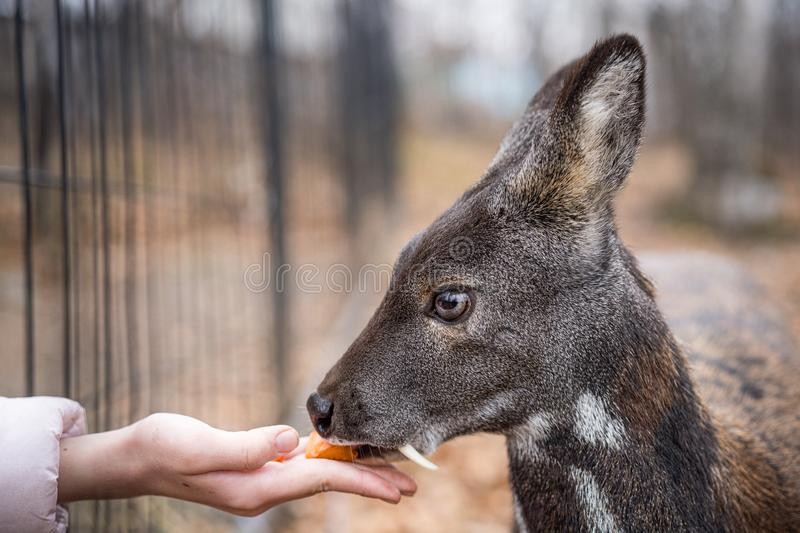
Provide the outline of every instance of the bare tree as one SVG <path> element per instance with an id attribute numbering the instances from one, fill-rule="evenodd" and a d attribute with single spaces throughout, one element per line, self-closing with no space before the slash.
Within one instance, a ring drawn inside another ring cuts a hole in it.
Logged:
<path id="1" fill-rule="evenodd" d="M 800 154 L 800 3 L 794 0 L 777 0 L 773 3 L 768 45 L 769 57 L 764 95 L 765 101 L 765 117 L 764 130 L 765 157 L 769 160 L 776 156 L 799 158 Z"/>
<path id="2" fill-rule="evenodd" d="M 661 5 L 652 10 L 649 19 L 651 53 L 665 75 L 658 82 L 668 85 L 661 95 L 671 101 L 661 103 L 673 113 L 674 134 L 685 142 L 694 162 L 694 171 L 690 190 L 684 204 L 694 215 L 710 223 L 734 230 L 753 223 L 761 223 L 775 215 L 776 205 L 774 190 L 759 172 L 758 157 L 760 140 L 757 133 L 762 111 L 757 98 L 753 98 L 753 87 L 760 88 L 761 74 L 756 65 L 744 65 L 742 36 L 746 22 L 746 10 L 742 0 L 729 0 L 725 2 L 695 0 L 677 7 Z"/>

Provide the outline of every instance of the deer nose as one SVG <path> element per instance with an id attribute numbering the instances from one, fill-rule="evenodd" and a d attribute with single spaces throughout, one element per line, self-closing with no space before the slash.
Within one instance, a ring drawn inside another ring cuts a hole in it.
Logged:
<path id="1" fill-rule="evenodd" d="M 315 430 L 323 437 L 327 437 L 331 433 L 332 418 L 334 407 L 332 402 L 315 392 L 309 396 L 306 406 Z"/>

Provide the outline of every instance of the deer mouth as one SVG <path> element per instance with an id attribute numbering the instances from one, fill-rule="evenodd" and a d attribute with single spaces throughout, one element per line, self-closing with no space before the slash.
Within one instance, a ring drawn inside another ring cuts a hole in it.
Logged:
<path id="1" fill-rule="evenodd" d="M 388 448 L 376 446 L 368 444 L 357 444 L 351 446 L 356 457 L 357 462 L 368 464 L 380 464 L 390 462 L 394 462 L 404 459 L 399 453 L 396 448 Z"/>
<path id="2" fill-rule="evenodd" d="M 357 462 L 365 464 L 382 464 L 404 460 L 408 460 L 420 466 L 429 470 L 438 470 L 438 466 L 423 455 L 412 445 L 408 444 L 395 448 L 388 448 L 367 444 L 337 443 L 335 439 L 330 439 L 330 443 L 341 446 L 348 446 L 352 449 Z"/>
<path id="3" fill-rule="evenodd" d="M 431 470 L 438 470 L 438 466 L 423 455 L 410 444 L 407 444 L 396 449 L 388 449 L 367 445 L 360 445 L 353 448 L 359 462 L 369 463 L 371 459 L 387 461 L 394 461 L 406 459 L 424 468 Z"/>

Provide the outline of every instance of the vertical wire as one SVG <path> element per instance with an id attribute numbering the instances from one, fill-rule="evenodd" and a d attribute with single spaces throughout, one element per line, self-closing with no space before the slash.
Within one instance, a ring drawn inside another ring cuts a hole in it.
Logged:
<path id="1" fill-rule="evenodd" d="M 230 234 L 232 227 L 230 219 L 230 186 L 224 181 L 226 160 L 230 166 L 234 143 L 227 112 L 229 108 L 226 97 L 231 98 L 231 79 L 222 75 L 224 63 L 223 47 L 215 49 L 211 59 L 214 88 L 211 97 L 220 125 L 211 140 L 212 145 L 226 146 L 225 160 L 217 159 L 215 169 L 217 187 L 220 192 L 220 210 L 222 214 L 221 231 L 230 247 L 234 236 Z M 232 396 L 233 389 L 228 386 L 228 377 L 233 373 L 238 360 L 237 347 L 233 346 L 231 332 L 234 322 L 234 310 L 230 305 L 230 291 L 226 286 L 231 271 L 229 267 L 233 247 L 231 246 L 226 254 L 220 257 L 217 264 L 218 295 L 214 298 L 220 302 L 221 313 L 218 318 L 218 323 L 223 326 L 219 329 L 217 350 L 214 354 L 215 372 L 218 384 L 219 396 L 223 394 Z M 230 417 L 236 425 L 240 423 L 237 397 L 230 405 Z M 222 350 L 229 355 L 231 363 L 228 367 L 228 374 L 224 373 L 222 361 Z M 226 80 L 225 91 L 220 82 Z"/>
<path id="2" fill-rule="evenodd" d="M 144 9 L 141 2 L 135 4 L 135 37 L 139 68 L 138 86 L 141 120 L 141 125 L 139 142 L 141 159 L 140 164 L 143 194 L 142 198 L 144 211 L 142 234 L 145 269 L 145 291 L 142 306 L 146 313 L 147 343 L 146 353 L 147 381 L 147 394 L 142 396 L 142 407 L 145 413 L 152 412 L 153 400 L 153 392 L 157 379 L 155 366 L 158 335 L 155 331 L 156 315 L 159 311 L 159 305 L 152 305 L 158 299 L 155 284 L 156 263 L 155 258 L 155 248 L 152 244 L 154 222 L 153 193 L 158 194 L 158 187 L 151 187 L 158 175 L 151 167 L 150 149 L 156 149 L 158 143 L 152 142 L 154 125 L 153 112 L 154 95 L 148 90 L 147 76 L 151 76 L 149 50 L 146 40 L 148 34 L 145 30 L 144 17 Z M 152 518 L 152 498 L 147 497 L 143 501 L 141 517 L 143 528 L 149 531 Z"/>
<path id="3" fill-rule="evenodd" d="M 102 430 L 109 430 L 113 422 L 111 409 L 112 399 L 113 366 L 112 355 L 112 307 L 110 241 L 110 213 L 108 183 L 107 138 L 105 119 L 106 104 L 104 64 L 104 44 L 100 2 L 95 0 L 94 48 L 97 79 L 99 170 L 100 220 L 102 257 L 103 339 L 103 417 Z M 108 502 L 101 502 L 106 527 L 110 527 L 111 507 Z"/>
<path id="4" fill-rule="evenodd" d="M 212 158 L 205 166 L 208 170 L 208 195 L 212 204 L 214 217 L 204 217 L 208 231 L 204 243 L 208 282 L 204 285 L 210 294 L 206 301 L 214 303 L 208 306 L 206 326 L 209 340 L 208 354 L 211 371 L 210 375 L 211 387 L 214 392 L 209 409 L 215 425 L 220 425 L 220 402 L 222 390 L 220 379 L 222 372 L 220 365 L 221 353 L 220 347 L 221 329 L 224 325 L 221 314 L 223 298 L 220 288 L 219 254 L 213 254 L 214 243 L 219 241 L 219 235 L 223 228 L 224 218 L 219 215 L 224 213 L 224 191 L 222 184 L 220 164 L 223 156 L 227 154 L 227 141 L 218 144 L 212 140 L 212 128 L 202 128 L 203 133 L 201 140 L 203 153 Z M 216 125 L 216 129 L 222 129 L 219 118 L 220 112 L 216 105 L 216 88 L 221 88 L 222 82 L 216 76 L 216 58 L 223 44 L 215 44 L 201 49 L 205 78 L 203 86 L 207 88 L 205 95 L 206 121 Z"/>
<path id="5" fill-rule="evenodd" d="M 118 34 L 119 38 L 120 55 L 118 65 L 120 84 L 121 126 L 122 134 L 124 194 L 125 215 L 124 230 L 124 289 L 129 398 L 129 411 L 127 415 L 127 422 L 133 421 L 140 411 L 141 381 L 137 358 L 139 357 L 136 282 L 137 253 L 136 249 L 137 211 L 136 173 L 133 150 L 133 132 L 131 70 L 135 69 L 135 62 L 130 44 L 130 4 L 125 4 L 119 23 L 122 27 Z"/>
<path id="6" fill-rule="evenodd" d="M 286 259 L 284 200 L 284 174 L 283 139 L 286 135 L 286 123 L 283 112 L 286 102 L 282 100 L 285 95 L 281 92 L 281 60 L 277 42 L 277 8 L 274 0 L 262 0 L 262 38 L 263 100 L 262 104 L 265 166 L 270 238 L 273 251 L 272 271 L 273 325 L 273 355 L 276 373 L 276 391 L 280 407 L 278 411 L 280 419 L 284 419 L 288 414 L 287 409 L 286 392 L 287 360 L 288 299 L 286 291 L 278 283 L 279 270 Z"/>
<path id="7" fill-rule="evenodd" d="M 205 332 L 206 345 L 205 353 L 207 360 L 206 368 L 207 378 L 204 382 L 203 396 L 207 399 L 207 409 L 204 414 L 214 425 L 218 425 L 217 417 L 218 413 L 219 385 L 217 364 L 219 319 L 215 316 L 219 306 L 208 303 L 220 301 L 217 291 L 218 283 L 215 254 L 210 253 L 214 240 L 219 229 L 219 215 L 218 210 L 223 196 L 217 187 L 218 183 L 215 164 L 222 156 L 224 144 L 215 146 L 209 142 L 210 128 L 198 128 L 200 133 L 197 137 L 197 157 L 203 157 L 204 190 L 200 191 L 198 210 L 210 212 L 210 216 L 200 216 L 200 242 L 203 268 L 201 284 L 205 303 L 202 307 L 202 326 Z M 216 82 L 213 78 L 213 64 L 211 60 L 215 47 L 221 45 L 198 43 L 194 53 L 199 56 L 199 66 L 193 70 L 198 73 L 202 79 L 196 85 L 205 89 L 201 95 L 202 106 L 197 114 L 202 124 L 211 123 L 221 127 L 216 120 L 213 95 L 211 87 Z"/>
<path id="8" fill-rule="evenodd" d="M 62 231 L 62 245 L 63 261 L 62 265 L 63 285 L 63 377 L 63 391 L 66 396 L 70 396 L 72 387 L 72 372 L 73 368 L 72 353 L 72 326 L 71 259 L 70 248 L 71 240 L 70 221 L 68 155 L 65 65 L 65 57 L 62 4 L 60 0 L 54 0 L 56 17 L 56 25 L 58 61 L 58 88 L 60 151 Z"/>
<path id="9" fill-rule="evenodd" d="M 171 355 L 168 361 L 163 361 L 161 387 L 162 409 L 174 410 L 178 409 L 176 398 L 180 386 L 178 369 L 185 351 L 181 330 L 183 315 L 180 280 L 180 271 L 182 263 L 182 254 L 177 239 L 179 228 L 180 214 L 177 148 L 176 140 L 178 127 L 175 117 L 177 110 L 177 90 L 175 86 L 175 63 L 174 19 L 168 19 L 157 26 L 158 30 L 155 49 L 163 51 L 159 68 L 166 86 L 163 102 L 159 112 L 155 116 L 159 133 L 166 137 L 167 149 L 167 162 L 164 166 L 165 175 L 162 183 L 165 192 L 169 191 L 169 197 L 165 193 L 164 203 L 168 206 L 164 214 L 165 234 L 165 246 L 170 253 L 165 252 L 163 257 L 164 275 L 170 292 L 164 295 L 165 308 L 172 309 L 169 317 L 170 345 L 166 351 Z M 157 520 L 162 525 L 167 522 L 171 501 L 163 498 L 159 502 Z"/>
<path id="10" fill-rule="evenodd" d="M 146 290 L 143 305 L 147 313 L 148 353 L 148 393 L 146 397 L 147 402 L 143 407 L 147 413 L 152 409 L 153 390 L 157 376 L 154 370 L 155 356 L 157 352 L 157 341 L 159 336 L 155 334 L 156 317 L 160 306 L 152 304 L 159 299 L 156 290 L 154 273 L 157 269 L 154 249 L 152 245 L 155 223 L 154 224 L 155 212 L 153 208 L 153 190 L 157 195 L 160 189 L 152 183 L 158 178 L 158 172 L 153 172 L 150 154 L 151 146 L 154 151 L 158 144 L 152 141 L 155 124 L 153 109 L 153 101 L 155 96 L 151 90 L 152 83 L 148 83 L 147 79 L 151 76 L 149 45 L 145 42 L 148 34 L 145 30 L 142 4 L 137 2 L 135 14 L 137 54 L 139 61 L 138 87 L 142 123 L 140 144 L 141 148 L 141 163 L 143 186 L 144 218 L 142 230 L 146 269 Z"/>
<path id="11" fill-rule="evenodd" d="M 99 155 L 99 188 L 101 211 L 101 236 L 103 279 L 103 333 L 104 377 L 103 381 L 104 403 L 104 414 L 103 429 L 108 430 L 112 426 L 111 405 L 112 400 L 111 391 L 111 385 L 113 381 L 112 366 L 112 323 L 111 319 L 112 307 L 110 245 L 110 213 L 108 183 L 107 134 L 105 125 L 106 99 L 104 82 L 105 78 L 103 64 L 103 41 L 100 12 L 100 4 L 95 0 L 95 57 L 97 77 Z"/>
<path id="12" fill-rule="evenodd" d="M 106 17 L 106 55 L 104 59 L 105 77 L 107 81 L 107 118 L 109 137 L 109 191 L 111 286 L 111 294 L 113 318 L 111 325 L 114 341 L 112 351 L 114 369 L 110 390 L 112 397 L 113 428 L 127 423 L 132 394 L 130 388 L 129 374 L 128 313 L 126 294 L 128 282 L 127 276 L 128 236 L 127 232 L 128 198 L 128 184 L 125 178 L 125 126 L 122 76 L 119 68 L 123 61 L 121 35 L 125 27 L 127 0 L 121 0 L 113 15 Z M 110 525 L 123 531 L 129 530 L 127 500 L 110 501 Z"/>
<path id="13" fill-rule="evenodd" d="M 71 390 L 70 396 L 83 403 L 81 380 L 83 360 L 80 356 L 82 347 L 81 338 L 82 319 L 81 311 L 82 305 L 80 257 L 81 252 L 80 225 L 80 195 L 82 191 L 77 180 L 79 174 L 78 155 L 78 124 L 82 116 L 83 107 L 78 111 L 73 112 L 68 123 L 70 174 L 73 178 L 70 186 L 71 210 L 72 214 L 70 224 L 72 239 L 71 254 L 73 308 L 72 306 L 73 339 L 72 350 L 73 358 Z M 79 101 L 85 101 L 76 97 L 81 93 L 75 88 L 79 81 L 74 75 L 74 29 L 72 19 L 68 17 L 64 19 L 65 52 L 66 56 L 65 69 L 67 100 L 77 107 Z M 81 532 L 85 508 L 83 504 L 76 507 L 69 515 L 71 531 Z"/>
<path id="14" fill-rule="evenodd" d="M 219 390 L 218 370 L 216 365 L 218 352 L 218 337 L 220 322 L 215 315 L 219 306 L 209 305 L 208 302 L 220 302 L 217 290 L 219 280 L 216 271 L 216 259 L 210 251 L 219 228 L 219 215 L 218 211 L 222 196 L 217 189 L 218 182 L 214 162 L 219 160 L 222 156 L 224 144 L 215 147 L 209 142 L 210 128 L 200 128 L 201 134 L 198 139 L 201 152 L 205 158 L 212 158 L 203 165 L 206 170 L 206 189 L 203 193 L 201 203 L 207 196 L 211 199 L 209 208 L 213 211 L 213 216 L 200 218 L 206 223 L 201 233 L 203 254 L 203 263 L 206 267 L 203 277 L 205 281 L 203 285 L 206 304 L 204 308 L 204 327 L 206 331 L 209 378 L 208 385 L 213 393 L 210 399 L 207 413 L 217 426 Z M 209 94 L 212 84 L 217 83 L 213 78 L 213 64 L 210 59 L 217 44 L 206 45 L 199 42 L 198 50 L 202 67 L 197 69 L 202 77 L 199 86 L 204 87 L 202 121 L 219 125 L 216 120 L 213 93 Z"/>
<path id="15" fill-rule="evenodd" d="M 249 340 L 249 331 L 244 320 L 239 320 L 239 316 L 248 316 L 247 310 L 246 291 L 244 301 L 237 302 L 235 298 L 239 288 L 235 285 L 228 290 L 228 298 L 234 311 L 232 326 L 229 336 L 231 343 L 237 343 L 234 349 L 235 357 L 233 361 L 234 384 L 237 391 L 237 405 L 242 407 L 244 423 L 249 426 L 252 421 L 246 377 L 250 376 L 245 364 L 249 361 L 249 350 L 242 352 L 243 339 Z M 233 139 L 234 160 L 239 168 L 239 161 L 248 157 L 246 142 L 249 137 L 242 129 L 242 102 L 248 94 L 246 80 L 242 67 L 245 59 L 239 56 L 237 61 L 229 60 L 230 70 L 228 79 L 234 80 L 235 86 L 232 101 L 239 104 L 227 106 L 226 120 L 230 131 L 229 139 Z M 242 235 L 245 231 L 242 214 L 237 211 L 232 225 L 235 232 L 236 253 L 233 259 L 233 273 L 238 269 L 241 271 L 245 257 Z M 236 172 L 239 187 L 235 189 L 240 194 L 247 190 L 247 184 L 242 172 Z M 237 282 L 242 278 L 237 277 L 231 278 Z M 238 194 L 234 200 L 240 199 Z"/>
<path id="16" fill-rule="evenodd" d="M 183 182 L 183 199 L 186 209 L 184 224 L 185 235 L 181 237 L 188 251 L 188 312 L 190 316 L 190 327 L 192 331 L 206 333 L 202 323 L 202 306 L 199 294 L 201 290 L 198 261 L 201 250 L 199 243 L 199 234 L 196 199 L 192 194 L 192 182 Z M 182 145 L 179 156 L 187 158 L 188 175 L 199 181 L 197 159 L 198 153 L 195 149 L 196 132 L 193 117 L 195 102 L 195 84 L 189 78 L 193 72 L 192 49 L 188 46 L 185 30 L 181 31 L 179 48 L 182 60 L 179 78 L 182 83 L 183 94 L 179 108 L 182 113 L 183 130 L 179 140 Z M 187 361 L 183 361 L 186 388 L 184 390 L 185 397 L 194 399 L 191 404 L 193 410 L 192 415 L 203 418 L 205 414 L 205 401 L 196 401 L 203 384 L 199 382 L 205 379 L 207 374 L 205 366 L 204 343 L 197 335 L 191 335 L 191 352 L 194 364 L 186 365 Z M 191 380 L 186 373 L 187 366 L 194 374 Z M 190 383 L 194 385 L 193 389 L 188 388 Z"/>
<path id="17" fill-rule="evenodd" d="M 80 258 L 81 250 L 80 227 L 80 189 L 77 182 L 78 170 L 78 148 L 77 144 L 78 126 L 78 113 L 73 113 L 68 123 L 70 173 L 73 177 L 69 190 L 71 200 L 70 207 L 71 211 L 70 224 L 72 240 L 71 252 L 72 290 L 72 329 L 73 333 L 72 354 L 72 370 L 71 395 L 82 402 L 81 391 L 81 329 L 82 325 L 81 314 L 81 283 Z M 67 99 L 72 101 L 76 105 L 78 92 L 76 88 L 77 80 L 74 75 L 74 48 L 73 44 L 74 36 L 73 21 L 68 17 L 64 22 L 66 59 L 65 66 L 65 74 L 67 82 Z"/>
<path id="18" fill-rule="evenodd" d="M 92 11 L 89 0 L 84 0 L 84 29 L 86 37 L 85 55 L 84 59 L 89 71 L 89 77 L 87 85 L 87 95 L 89 106 L 89 121 L 90 179 L 91 183 L 90 198 L 91 207 L 90 211 L 92 274 L 92 307 L 93 311 L 92 342 L 94 359 L 93 364 L 93 430 L 98 432 L 101 428 L 100 406 L 101 400 L 101 364 L 100 319 L 101 295 L 99 261 L 98 210 L 99 191 L 97 175 L 97 131 L 98 113 L 95 96 L 96 78 L 94 39 L 94 27 L 96 23 L 92 16 Z M 100 505 L 96 499 L 92 504 L 93 526 L 99 529 Z"/>
<path id="19" fill-rule="evenodd" d="M 169 113 L 173 114 L 171 128 L 168 132 L 170 144 L 172 183 L 173 219 L 173 233 L 175 256 L 175 270 L 178 274 L 175 278 L 173 284 L 175 291 L 175 322 L 176 346 L 173 371 L 174 375 L 174 389 L 177 393 L 177 400 L 183 398 L 186 392 L 183 376 L 185 372 L 184 358 L 186 354 L 186 341 L 183 332 L 184 310 L 183 301 L 182 270 L 184 262 L 184 257 L 181 240 L 182 222 L 181 217 L 181 210 L 183 203 L 180 193 L 180 159 L 177 154 L 179 147 L 178 142 L 181 130 L 179 117 L 178 92 L 176 71 L 177 67 L 177 48 L 173 27 L 173 33 L 168 33 L 167 44 L 167 80 L 168 86 L 167 95 Z M 170 408 L 182 407 L 179 401 L 171 402 Z"/>
<path id="20" fill-rule="evenodd" d="M 198 264 L 198 254 L 202 254 L 199 226 L 197 195 L 193 197 L 190 183 L 184 183 L 183 198 L 186 209 L 185 229 L 186 233 L 186 245 L 189 251 L 188 294 L 188 309 L 190 313 L 191 327 L 194 331 L 206 333 L 202 321 L 202 297 L 201 273 Z M 183 57 L 181 75 L 185 92 L 181 101 L 182 119 L 185 123 L 182 140 L 186 144 L 180 154 L 186 157 L 191 176 L 198 176 L 196 141 L 197 136 L 193 114 L 196 103 L 196 93 L 192 89 L 194 85 L 189 78 L 193 70 L 193 59 L 191 49 L 186 42 L 185 34 L 181 34 L 180 51 Z M 194 379 L 190 380 L 186 368 L 186 361 L 184 361 L 184 378 L 186 395 L 199 395 L 199 391 L 207 378 L 207 360 L 204 339 L 199 341 L 198 336 L 192 335 L 193 341 L 192 345 L 194 358 L 199 364 L 190 366 L 195 373 Z M 193 401 L 192 406 L 194 416 L 205 417 L 206 401 Z M 189 390 L 189 382 L 195 385 L 194 390 Z"/>
<path id="21" fill-rule="evenodd" d="M 121 27 L 118 31 L 118 67 L 120 98 L 122 154 L 124 222 L 124 260 L 123 264 L 125 333 L 128 388 L 128 411 L 124 417 L 124 423 L 130 423 L 138 417 L 141 410 L 141 379 L 138 359 L 139 355 L 138 301 L 136 288 L 137 252 L 136 234 L 137 230 L 137 196 L 136 171 L 134 159 L 134 128 L 132 112 L 133 98 L 131 72 L 137 68 L 131 45 L 131 2 L 125 2 L 117 22 Z M 137 514 L 135 500 L 129 499 L 123 509 L 123 525 L 126 530 L 130 528 L 129 517 L 135 518 Z"/>
<path id="22" fill-rule="evenodd" d="M 100 306 L 100 299 L 98 259 L 97 214 L 97 179 L 95 133 L 95 100 L 94 96 L 95 76 L 93 57 L 92 34 L 92 22 L 91 18 L 89 0 L 84 0 L 84 29 L 86 36 L 86 43 L 84 60 L 89 70 L 88 82 L 86 89 L 89 114 L 88 119 L 89 130 L 90 174 L 90 222 L 92 237 L 91 241 L 92 255 L 92 272 L 93 322 L 92 339 L 94 359 L 93 367 L 94 377 L 94 431 L 99 429 L 99 397 L 100 340 L 100 332 L 98 316 L 98 310 Z"/>
<path id="23" fill-rule="evenodd" d="M 187 338 L 186 331 L 198 327 L 196 320 L 198 313 L 194 289 L 196 285 L 196 264 L 191 240 L 192 236 L 193 208 L 189 192 L 189 184 L 184 178 L 186 174 L 193 175 L 192 162 L 189 149 L 191 134 L 191 127 L 189 102 L 191 98 L 190 86 L 185 78 L 185 72 L 187 59 L 182 35 L 178 35 L 173 42 L 182 68 L 176 68 L 176 86 L 181 94 L 178 105 L 176 122 L 178 127 L 176 134 L 178 149 L 176 154 L 182 171 L 176 175 L 176 180 L 179 184 L 179 191 L 182 213 L 177 245 L 183 249 L 184 259 L 183 267 L 186 275 L 181 275 L 180 283 L 184 305 L 184 312 L 185 327 L 180 332 L 189 351 L 183 354 L 179 363 L 179 371 L 181 378 L 181 398 L 184 402 L 190 398 L 191 391 L 191 383 L 197 379 L 197 373 L 190 379 L 189 370 L 196 370 L 197 364 L 190 364 L 189 357 L 193 358 L 195 362 L 199 362 L 199 353 L 197 339 L 193 336 Z M 197 402 L 183 403 L 182 408 L 191 406 L 192 414 L 198 417 Z"/>
<path id="24" fill-rule="evenodd" d="M 248 118 L 242 122 L 245 127 L 246 150 L 247 156 L 254 159 L 261 158 L 263 166 L 262 173 L 255 177 L 257 181 L 247 184 L 247 191 L 251 194 L 261 194 L 265 202 L 271 201 L 263 175 L 267 170 L 267 163 L 264 154 L 264 139 L 257 138 L 258 134 L 264 134 L 264 115 L 263 107 L 264 97 L 262 88 L 264 81 L 259 47 L 245 62 L 244 83 L 247 93 L 244 116 Z M 266 360 L 272 355 L 272 337 L 265 335 L 250 321 L 245 321 L 248 335 L 262 342 L 258 348 L 254 348 L 247 358 L 248 383 L 247 381 L 248 414 L 252 423 L 263 424 L 264 419 L 257 392 L 253 389 L 256 384 L 261 382 L 262 361 L 261 356 Z M 246 237 L 247 251 L 259 253 L 269 249 L 270 233 L 262 234 L 252 230 L 248 224 Z M 270 333 L 274 330 L 274 322 L 271 316 L 273 303 L 270 292 L 268 297 L 256 299 L 248 299 L 248 317 L 259 313 L 268 312 Z M 269 261 L 264 270 L 269 280 L 275 274 L 272 269 L 273 257 L 265 253 L 264 258 Z M 265 225 L 269 223 L 269 211 L 265 209 L 263 213 Z M 272 280 L 273 285 L 278 280 Z"/>
<path id="25" fill-rule="evenodd" d="M 28 108 L 25 78 L 25 59 L 24 36 L 23 5 L 22 0 L 16 0 L 15 11 L 15 41 L 19 119 L 20 151 L 23 184 L 22 189 L 23 219 L 23 249 L 25 296 L 25 382 L 26 386 L 25 393 L 28 397 L 34 394 L 35 352 L 34 338 L 33 285 L 32 201 L 30 175 L 30 152 L 28 126 Z"/>
<path id="26" fill-rule="evenodd" d="M 218 336 L 218 343 L 214 353 L 215 375 L 219 383 L 223 375 L 227 378 L 232 373 L 236 375 L 238 368 L 240 348 L 233 343 L 242 341 L 231 334 L 236 322 L 235 315 L 236 309 L 230 297 L 234 291 L 227 287 L 229 276 L 236 270 L 234 254 L 228 252 L 221 257 L 221 276 L 219 269 L 215 277 L 218 281 L 216 301 L 220 301 L 224 309 L 224 326 Z M 230 113 L 230 102 L 233 96 L 233 78 L 223 75 L 226 56 L 230 64 L 234 61 L 230 51 L 217 49 L 212 57 L 215 89 L 211 97 L 220 116 L 220 126 L 216 131 L 216 135 L 212 138 L 211 143 L 221 147 L 226 146 L 227 161 L 236 161 L 232 156 L 236 148 Z M 225 172 L 224 160 L 217 158 L 215 168 L 217 188 L 220 192 L 220 208 L 223 212 L 224 233 L 226 236 L 235 228 L 230 219 L 231 210 L 230 187 L 224 184 L 233 182 L 224 180 Z M 240 412 L 238 398 L 239 391 L 236 387 L 236 396 L 231 417 L 236 424 L 241 424 Z M 230 364 L 226 373 L 223 369 L 222 350 L 230 354 Z M 222 382 L 221 392 L 225 394 L 232 392 L 227 379 Z M 238 236 L 232 236 L 236 242 L 234 250 L 238 257 L 239 249 Z M 227 98 L 221 82 L 224 78 L 226 80 Z M 222 324 L 222 317 L 217 321 Z M 229 267 L 233 263 L 233 270 Z"/>

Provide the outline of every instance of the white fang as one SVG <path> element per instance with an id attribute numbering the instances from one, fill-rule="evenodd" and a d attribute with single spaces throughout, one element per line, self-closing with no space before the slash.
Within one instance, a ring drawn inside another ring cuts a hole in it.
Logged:
<path id="1" fill-rule="evenodd" d="M 417 451 L 414 447 L 408 444 L 398 448 L 398 451 L 411 461 L 424 468 L 431 470 L 438 470 L 438 466 L 433 463 Z"/>

